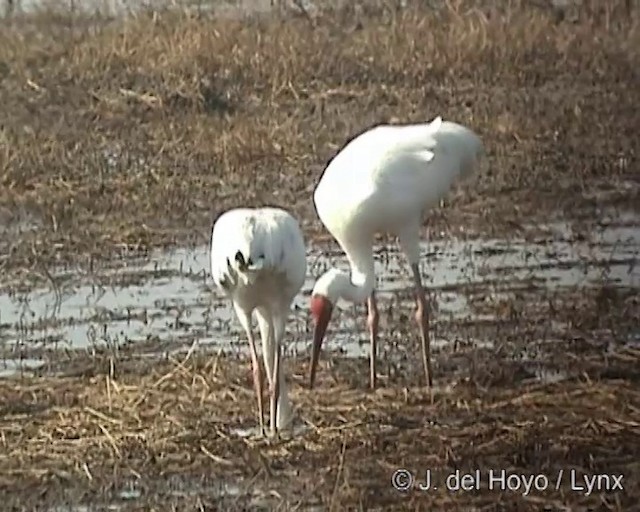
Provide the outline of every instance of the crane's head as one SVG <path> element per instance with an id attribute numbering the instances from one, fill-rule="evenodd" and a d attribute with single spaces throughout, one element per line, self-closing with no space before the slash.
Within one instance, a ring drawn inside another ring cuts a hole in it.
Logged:
<path id="1" fill-rule="evenodd" d="M 314 387 L 315 376 L 320 350 L 335 304 L 339 298 L 342 287 L 349 282 L 349 275 L 337 269 L 331 269 L 321 276 L 316 283 L 312 292 L 310 303 L 310 308 L 314 323 L 314 331 L 310 371 L 310 388 Z"/>

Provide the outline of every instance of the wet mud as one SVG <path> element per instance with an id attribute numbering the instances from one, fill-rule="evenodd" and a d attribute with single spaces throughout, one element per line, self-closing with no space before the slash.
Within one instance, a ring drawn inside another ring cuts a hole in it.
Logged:
<path id="1" fill-rule="evenodd" d="M 44 368 L 47 361 L 28 357 L 40 349 L 58 348 L 91 350 L 141 344 L 149 356 L 189 348 L 194 342 L 206 349 L 247 356 L 245 337 L 225 296 L 213 286 L 209 272 L 209 246 L 154 253 L 141 261 L 130 260 L 121 268 L 106 268 L 87 276 L 66 272 L 50 273 L 51 287 L 26 291 L 4 290 L 0 297 L 0 341 L 4 354 L 2 376 Z M 500 305 L 516 300 L 519 294 L 557 294 L 585 287 L 637 288 L 639 284 L 640 223 L 629 213 L 604 226 L 596 227 L 589 233 L 575 233 L 570 224 L 562 223 L 542 227 L 544 234 L 531 241 L 490 239 L 446 239 L 422 242 L 422 272 L 431 296 L 437 335 L 433 342 L 435 349 L 450 345 L 459 326 L 490 325 L 500 320 Z M 393 242 L 375 248 L 378 292 L 388 327 L 394 331 L 394 318 L 413 309 L 411 282 L 404 257 Z M 317 277 L 332 265 L 347 269 L 348 265 L 341 251 L 315 248 L 308 253 L 309 274 L 302 291 L 296 299 L 287 329 L 287 354 L 294 356 L 307 352 L 310 332 L 306 302 Z M 363 307 L 340 303 L 335 315 L 326 349 L 339 351 L 347 357 L 367 357 L 368 349 Z M 494 334 L 469 340 L 477 347 L 494 347 Z"/>

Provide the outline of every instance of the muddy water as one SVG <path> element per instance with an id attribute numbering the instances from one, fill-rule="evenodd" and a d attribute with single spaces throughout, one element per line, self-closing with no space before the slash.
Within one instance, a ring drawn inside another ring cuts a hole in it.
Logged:
<path id="1" fill-rule="evenodd" d="M 170 478 L 162 492 L 154 495 L 155 498 L 161 496 L 170 502 L 196 496 L 216 499 L 217 505 L 223 507 L 228 503 L 230 508 L 236 509 L 238 505 L 237 498 L 249 498 L 248 507 L 253 510 L 272 510 L 278 508 L 279 500 L 266 486 L 262 487 L 253 480 L 244 482 L 235 478 L 233 482 L 227 481 L 208 482 L 204 484 L 179 478 Z M 122 510 L 129 510 L 128 504 L 134 503 L 144 497 L 144 492 L 138 488 L 133 480 L 130 485 L 115 492 L 117 501 L 95 506 L 73 505 L 50 508 L 48 512 L 89 512 L 99 510 L 107 510 L 116 512 Z M 326 509 L 319 506 L 308 505 L 298 509 L 305 512 L 320 512 Z"/>
<path id="2" fill-rule="evenodd" d="M 0 345 L 5 355 L 23 353 L 25 348 L 90 348 L 100 346 L 119 347 L 124 344 L 146 342 L 143 346 L 155 353 L 188 347 L 194 343 L 224 352 L 247 353 L 247 342 L 228 301 L 213 285 L 209 275 L 209 257 L 208 246 L 191 250 L 183 249 L 153 253 L 147 260 L 130 262 L 120 269 L 109 268 L 86 276 L 52 272 L 52 286 L 19 293 L 9 289 L 0 295 Z M 435 304 L 435 324 L 449 325 L 458 321 L 491 321 L 491 315 L 475 315 L 468 298 L 473 291 L 483 290 L 494 298 L 508 300 L 513 293 L 533 286 L 548 290 L 578 286 L 596 286 L 606 282 L 611 286 L 640 287 L 640 223 L 629 216 L 621 222 L 594 230 L 578 242 L 569 225 L 559 224 L 548 226 L 548 235 L 535 242 L 499 240 L 466 240 L 449 239 L 422 245 L 422 272 Z M 307 301 L 316 278 L 331 265 L 348 268 L 344 256 L 338 252 L 321 252 L 314 249 L 308 255 L 308 278 L 294 305 L 287 328 L 287 353 L 292 354 L 307 350 L 310 336 Z M 410 311 L 413 307 L 405 258 L 392 246 L 376 247 L 376 265 L 381 313 L 390 307 Z M 367 356 L 368 347 L 363 308 L 339 303 L 326 349 L 339 349 L 351 357 Z M 43 361 L 28 359 L 6 359 L 0 362 L 0 377 L 39 367 Z M 446 329 L 439 328 L 434 343 L 435 347 L 449 343 Z M 491 339 L 476 339 L 478 345 L 491 347 Z"/>
<path id="3" fill-rule="evenodd" d="M 38 8 L 46 8 L 70 10 L 75 12 L 98 13 L 104 16 L 115 16 L 131 14 L 144 9 L 180 8 L 200 12 L 213 12 L 216 16 L 228 18 L 237 18 L 248 15 L 258 15 L 272 13 L 278 6 L 297 10 L 301 10 L 291 2 L 287 2 L 268 0 L 155 0 L 151 2 L 144 0 L 13 0 L 13 7 L 8 0 L 0 0 L 0 14 L 8 15 L 18 12 L 23 12 L 27 13 Z M 300 5 L 310 14 L 317 10 L 315 3 L 309 0 L 301 0 Z M 325 0 L 324 5 L 330 4 L 339 5 L 343 1 L 335 0 L 329 2 Z"/>

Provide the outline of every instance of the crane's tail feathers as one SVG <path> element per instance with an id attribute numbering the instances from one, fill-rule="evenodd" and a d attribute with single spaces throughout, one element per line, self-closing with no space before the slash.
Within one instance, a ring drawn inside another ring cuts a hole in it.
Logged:
<path id="1" fill-rule="evenodd" d="M 265 267 L 265 261 L 263 257 L 254 262 L 251 258 L 246 259 L 240 250 L 235 254 L 235 262 L 234 269 L 240 281 L 245 285 L 253 284 L 259 274 Z"/>
<path id="2" fill-rule="evenodd" d="M 261 259 L 251 265 L 247 265 L 247 271 L 254 272 L 256 272 L 262 270 L 265 266 L 265 262 L 264 258 L 261 258 Z"/>
<path id="3" fill-rule="evenodd" d="M 239 272 L 239 276 L 245 285 L 253 284 L 261 272 L 264 268 L 264 260 L 261 260 L 256 263 L 248 266 Z"/>
<path id="4" fill-rule="evenodd" d="M 440 116 L 435 117 L 430 124 L 431 131 L 435 133 L 435 132 L 439 131 L 442 125 L 442 117 Z"/>

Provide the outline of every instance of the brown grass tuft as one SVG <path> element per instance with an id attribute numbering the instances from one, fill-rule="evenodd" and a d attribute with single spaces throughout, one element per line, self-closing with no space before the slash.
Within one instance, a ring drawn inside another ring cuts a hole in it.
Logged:
<path id="1" fill-rule="evenodd" d="M 348 137 L 377 122 L 426 120 L 438 114 L 470 125 L 485 137 L 492 163 L 490 174 L 481 178 L 476 194 L 464 199 L 471 208 L 493 197 L 497 205 L 482 213 L 477 229 L 486 231 L 558 208 L 566 214 L 593 206 L 593 197 L 603 189 L 610 193 L 597 203 L 631 207 L 637 198 L 637 117 L 640 34 L 637 9 L 625 12 L 625 2 L 590 3 L 573 17 L 559 20 L 554 11 L 521 0 L 507 7 L 462 2 L 433 10 L 420 2 L 409 9 L 369 8 L 326 9 L 310 24 L 306 18 L 233 20 L 170 11 L 136 16 L 123 22 L 69 15 L 26 15 L 0 27 L 0 100 L 4 108 L 0 137 L 0 211 L 5 225 L 17 225 L 27 214 L 38 228 L 2 241 L 12 248 L 12 258 L 4 265 L 19 266 L 80 253 L 107 256 L 127 243 L 143 247 L 205 239 L 213 216 L 232 206 L 272 203 L 292 208 L 313 234 L 318 228 L 310 197 L 325 162 Z"/>
<path id="2" fill-rule="evenodd" d="M 0 381 L 3 404 L 0 408 L 0 493 L 21 508 L 72 499 L 95 504 L 97 497 L 111 503 L 124 488 L 141 492 L 137 505 L 165 510 L 201 501 L 207 507 L 241 510 L 256 505 L 287 510 L 315 504 L 337 510 L 378 507 L 407 510 L 441 508 L 445 505 L 498 510 L 539 510 L 543 505 L 563 509 L 608 505 L 612 510 L 624 510 L 637 503 L 640 447 L 640 396 L 631 376 L 640 361 L 638 350 L 628 349 L 607 362 L 610 373 L 604 376 L 586 370 L 580 378 L 558 383 L 518 383 L 513 375 L 502 383 L 479 386 L 468 380 L 445 382 L 432 398 L 405 378 L 373 393 L 345 384 L 350 375 L 365 375 L 365 364 L 343 362 L 335 383 L 323 372 L 318 390 L 310 393 L 302 386 L 305 370 L 300 363 L 291 364 L 293 399 L 307 432 L 274 445 L 256 439 L 239 437 L 232 429 L 257 425 L 248 365 L 229 358 L 195 356 L 158 365 L 116 363 L 116 379 L 100 371 L 85 377 Z M 483 483 L 480 491 L 451 493 L 443 489 L 400 494 L 391 487 L 391 476 L 398 467 L 421 473 L 428 468 L 440 479 L 452 472 L 482 470 Z M 548 491 L 504 492 L 487 489 L 487 476 L 490 469 L 517 474 L 547 476 L 551 483 Z M 586 494 L 570 489 L 570 469 L 580 475 L 623 474 L 625 491 Z M 602 357 L 593 352 L 574 360 L 602 364 Z M 224 484 L 239 487 L 240 495 L 220 494 Z M 560 469 L 566 473 L 559 489 L 554 489 Z"/>

